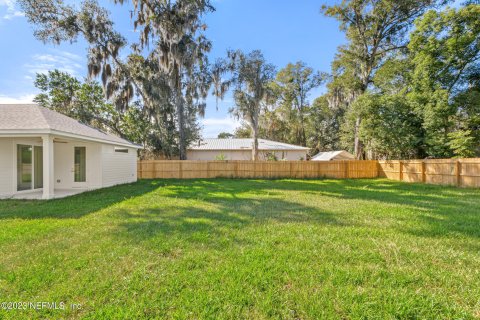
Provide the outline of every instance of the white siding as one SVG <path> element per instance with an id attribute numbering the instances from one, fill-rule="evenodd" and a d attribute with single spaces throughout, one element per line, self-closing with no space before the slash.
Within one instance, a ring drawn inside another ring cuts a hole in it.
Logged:
<path id="1" fill-rule="evenodd" d="M 94 143 L 78 141 L 71 141 L 67 143 L 54 143 L 54 161 L 55 175 L 54 179 L 55 183 L 55 188 L 62 189 L 80 188 L 91 189 L 102 188 L 102 176 L 101 159 L 102 145 L 99 143 Z M 86 182 L 79 183 L 74 181 L 74 147 L 86 147 Z"/>
<path id="2" fill-rule="evenodd" d="M 231 150 L 220 151 L 197 150 L 187 150 L 187 159 L 192 160 L 207 161 L 216 160 L 216 157 L 222 154 L 225 156 L 225 160 L 252 160 L 252 150 L 237 150 L 239 151 Z M 270 152 L 275 154 L 278 160 L 282 160 L 283 159 L 293 161 L 302 160 L 306 160 L 306 155 L 307 151 L 296 150 L 294 151 L 280 151 Z M 259 151 L 259 160 L 266 160 L 267 154 L 269 152 Z"/>
<path id="3" fill-rule="evenodd" d="M 115 152 L 115 146 L 103 144 L 102 149 L 102 165 L 103 187 L 107 187 L 119 184 L 128 183 L 137 181 L 137 151 L 133 148 L 128 148 L 128 153 Z"/>
<path id="4" fill-rule="evenodd" d="M 6 196 L 10 195 L 14 193 L 14 172 L 15 168 L 14 163 L 14 146 L 12 138 L 0 138 L 0 196 Z"/>
<path id="5" fill-rule="evenodd" d="M 282 159 L 290 161 L 293 161 L 306 160 L 307 156 L 307 151 L 297 150 L 292 150 L 290 151 L 275 151 L 274 153 L 276 156 L 278 160 L 282 160 Z"/>
<path id="6" fill-rule="evenodd" d="M 225 156 L 225 160 L 252 160 L 252 150 L 238 151 L 215 151 L 193 150 L 187 150 L 187 159 L 192 160 L 207 161 L 216 160 L 216 157 L 222 154 Z"/>
<path id="7" fill-rule="evenodd" d="M 55 189 L 73 189 L 77 188 L 86 189 L 95 189 L 124 183 L 135 182 L 137 179 L 137 150 L 133 148 L 128 148 L 129 153 L 124 153 L 114 152 L 114 146 L 101 143 L 67 140 L 59 138 L 54 144 L 54 183 Z M 39 136 L 38 138 L 0 138 L 0 197 L 7 197 L 16 194 L 16 144 L 35 145 L 42 146 L 42 141 Z M 86 182 L 74 182 L 74 147 L 86 147 Z"/>

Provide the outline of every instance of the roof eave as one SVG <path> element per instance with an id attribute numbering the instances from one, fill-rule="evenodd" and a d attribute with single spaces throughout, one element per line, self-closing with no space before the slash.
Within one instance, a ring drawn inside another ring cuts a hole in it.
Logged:
<path id="1" fill-rule="evenodd" d="M 190 148 L 186 150 L 189 151 L 252 151 L 252 149 L 190 149 Z M 307 151 L 310 149 L 308 148 L 304 148 L 300 149 L 301 148 L 297 149 L 257 149 L 260 151 Z"/>
<path id="2" fill-rule="evenodd" d="M 60 135 L 66 137 L 72 137 L 72 138 L 76 137 L 80 137 L 81 139 L 90 141 L 99 142 L 112 145 L 122 146 L 129 147 L 137 149 L 139 149 L 144 148 L 141 146 L 127 141 L 125 142 L 119 142 L 102 139 L 86 136 L 59 131 L 55 130 L 51 130 L 51 133 L 56 135 Z"/>
<path id="3" fill-rule="evenodd" d="M 113 145 L 128 147 L 138 149 L 144 148 L 142 146 L 128 142 L 119 142 L 102 139 L 81 135 L 77 134 L 69 133 L 61 131 L 48 129 L 30 129 L 26 130 L 16 129 L 0 129 L 0 136 L 5 137 L 32 137 L 40 135 L 51 134 L 68 138 L 75 138 L 77 139 Z"/>

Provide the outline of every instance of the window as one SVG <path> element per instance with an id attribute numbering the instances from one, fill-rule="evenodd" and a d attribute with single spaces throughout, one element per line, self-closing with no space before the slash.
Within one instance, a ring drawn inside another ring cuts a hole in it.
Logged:
<path id="1" fill-rule="evenodd" d="M 17 145 L 17 190 L 19 191 L 28 190 L 32 189 L 32 176 L 33 172 L 32 163 L 32 146 L 26 145 Z"/>
<path id="2" fill-rule="evenodd" d="M 127 153 L 130 151 L 126 148 L 115 147 L 114 150 L 115 152 L 120 153 Z"/>
<path id="3" fill-rule="evenodd" d="M 35 189 L 39 189 L 43 187 L 43 149 L 41 146 L 23 145 L 17 145 L 17 191 L 21 191 Z"/>
<path id="4" fill-rule="evenodd" d="M 74 150 L 74 182 L 86 182 L 86 147 L 75 147 Z"/>
<path id="5" fill-rule="evenodd" d="M 39 146 L 34 146 L 34 188 L 36 189 L 43 188 L 43 147 Z"/>

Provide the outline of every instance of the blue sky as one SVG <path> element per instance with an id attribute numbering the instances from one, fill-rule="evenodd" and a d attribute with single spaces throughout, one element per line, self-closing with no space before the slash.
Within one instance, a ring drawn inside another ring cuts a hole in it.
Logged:
<path id="1" fill-rule="evenodd" d="M 205 20 L 208 26 L 207 36 L 213 43 L 211 59 L 224 56 L 227 49 L 240 49 L 247 51 L 258 49 L 262 50 L 267 60 L 280 68 L 291 62 L 302 60 L 315 69 L 328 72 L 337 48 L 345 41 L 344 35 L 338 31 L 337 21 L 322 16 L 320 10 L 321 4 L 336 2 L 325 0 L 213 0 L 216 12 L 206 15 Z M 0 0 L 0 41 L 1 45 L 0 56 L 0 103 L 30 102 L 37 92 L 32 83 L 36 73 L 56 69 L 66 71 L 79 78 L 86 77 L 86 44 L 81 40 L 73 44 L 63 44 L 59 46 L 45 45 L 33 37 L 33 30 L 13 0 Z M 215 99 L 210 97 L 205 118 L 200 120 L 204 128 L 203 133 L 204 137 L 215 137 L 221 131 L 232 132 L 238 123 L 229 116 L 228 111 L 231 101 L 228 97 L 221 103 L 217 112 Z M 132 29 L 128 8 L 113 4 L 109 1 L 99 1 L 110 9 L 117 30 L 133 41 L 136 36 Z M 319 95 L 322 89 L 313 92 L 311 98 Z"/>

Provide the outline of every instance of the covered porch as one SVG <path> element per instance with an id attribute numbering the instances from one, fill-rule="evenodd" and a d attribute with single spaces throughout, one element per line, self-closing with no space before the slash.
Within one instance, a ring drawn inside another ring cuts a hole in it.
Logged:
<path id="1" fill-rule="evenodd" d="M 50 199 L 61 198 L 81 193 L 97 187 L 87 183 L 87 144 L 89 153 L 96 152 L 96 148 L 92 147 L 89 142 L 76 139 L 70 139 L 49 134 L 51 135 L 47 135 L 15 138 L 13 154 L 15 158 L 16 170 L 14 193 L 10 198 L 17 199 Z M 90 160 L 97 160 L 96 157 L 90 156 Z M 91 178 L 90 182 L 99 180 Z M 96 177 L 101 176 L 95 171 Z"/>
<path id="2" fill-rule="evenodd" d="M 34 104 L 30 105 L 20 105 L 0 104 L 0 198 L 34 199 L 51 199 L 124 183 L 137 181 L 137 150 L 141 147 L 124 139 L 83 124 L 76 120 L 54 111 Z"/>

